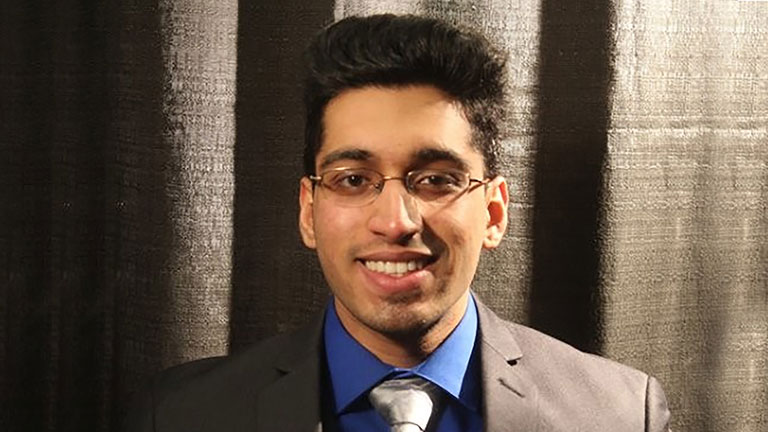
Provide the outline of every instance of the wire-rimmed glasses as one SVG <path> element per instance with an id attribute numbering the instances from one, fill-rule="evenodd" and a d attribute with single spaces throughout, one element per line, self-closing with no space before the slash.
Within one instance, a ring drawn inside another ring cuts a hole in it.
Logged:
<path id="1" fill-rule="evenodd" d="M 349 168 L 344 167 L 327 170 L 323 172 L 318 176 L 313 175 L 307 176 L 315 185 L 319 185 L 328 191 L 336 203 L 342 206 L 353 207 L 364 206 L 373 202 L 382 190 L 386 181 L 393 180 L 399 180 L 403 182 L 407 192 L 422 202 L 438 204 L 445 203 L 457 198 L 470 188 L 472 184 L 487 184 L 491 179 L 482 180 L 471 178 L 469 174 L 461 170 L 455 169 L 423 169 L 410 171 L 404 177 L 392 176 L 386 176 L 374 170 L 366 168 Z"/>

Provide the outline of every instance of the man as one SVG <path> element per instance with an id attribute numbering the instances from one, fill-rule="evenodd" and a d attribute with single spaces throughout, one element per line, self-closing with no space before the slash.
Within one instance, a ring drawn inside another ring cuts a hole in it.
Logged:
<path id="1" fill-rule="evenodd" d="M 306 126 L 305 175 L 300 181 L 299 227 L 305 246 L 315 249 L 333 297 L 322 317 L 302 331 L 269 339 L 238 355 L 183 365 L 163 373 L 127 423 L 127 431 L 386 431 L 391 430 L 474 431 L 665 431 L 669 415 L 664 396 L 657 382 L 646 374 L 577 350 L 533 330 L 503 321 L 472 297 L 470 288 L 482 249 L 498 247 L 506 228 L 508 195 L 505 180 L 497 173 L 497 142 L 504 109 L 504 56 L 479 35 L 427 18 L 387 15 L 343 20 L 320 33 L 309 48 L 310 67 L 306 87 L 307 122 Z M 405 401 L 403 394 L 416 394 L 427 408 L 392 408 L 388 403 Z M 414 409 L 421 418 L 390 419 L 391 410 Z"/>

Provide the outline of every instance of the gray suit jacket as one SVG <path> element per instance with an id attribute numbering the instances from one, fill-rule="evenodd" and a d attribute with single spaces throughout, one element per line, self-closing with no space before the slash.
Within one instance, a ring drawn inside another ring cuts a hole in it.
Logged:
<path id="1" fill-rule="evenodd" d="M 659 432 L 667 430 L 669 414 L 665 397 L 657 381 L 643 373 L 603 358 L 584 353 L 532 329 L 502 320 L 478 301 L 484 415 L 486 431 L 544 432 L 549 431 L 578 432 Z M 320 387 L 322 371 L 322 317 L 296 333 L 274 337 L 233 356 L 196 361 L 172 368 L 159 375 L 126 418 L 123 432 L 193 432 L 261 431 L 265 432 L 322 431 Z"/>

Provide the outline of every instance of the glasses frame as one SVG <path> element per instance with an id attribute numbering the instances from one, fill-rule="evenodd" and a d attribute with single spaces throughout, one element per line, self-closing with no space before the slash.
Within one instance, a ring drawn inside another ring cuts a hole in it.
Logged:
<path id="1" fill-rule="evenodd" d="M 373 169 L 356 167 L 337 167 L 321 172 L 320 175 L 308 175 L 307 178 L 312 182 L 313 187 L 318 186 L 329 188 L 323 184 L 322 179 L 331 173 L 349 170 L 362 170 L 377 174 L 382 179 L 375 183 L 371 183 L 369 189 L 374 189 L 377 191 L 372 194 L 370 199 L 362 200 L 361 204 L 353 205 L 349 207 L 362 207 L 374 202 L 383 190 L 385 182 L 391 180 L 398 180 L 402 181 L 404 187 L 410 196 L 422 202 L 432 202 L 423 200 L 415 194 L 413 188 L 409 186 L 408 179 L 415 173 L 427 171 L 449 171 L 463 174 L 467 179 L 467 185 L 453 197 L 451 201 L 460 197 L 472 188 L 473 184 L 481 184 L 485 186 L 492 180 L 491 178 L 479 179 L 470 177 L 470 174 L 462 170 L 418 169 L 409 171 L 403 176 L 391 176 L 385 175 Z"/>

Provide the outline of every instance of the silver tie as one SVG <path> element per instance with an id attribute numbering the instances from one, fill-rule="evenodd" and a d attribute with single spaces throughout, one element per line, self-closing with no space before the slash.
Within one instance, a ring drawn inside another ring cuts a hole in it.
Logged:
<path id="1" fill-rule="evenodd" d="M 426 428 L 433 410 L 434 400 L 438 395 L 439 389 L 433 384 L 421 378 L 414 377 L 410 378 L 386 380 L 370 391 L 369 398 L 375 410 L 389 423 L 391 432 L 423 432 Z"/>

